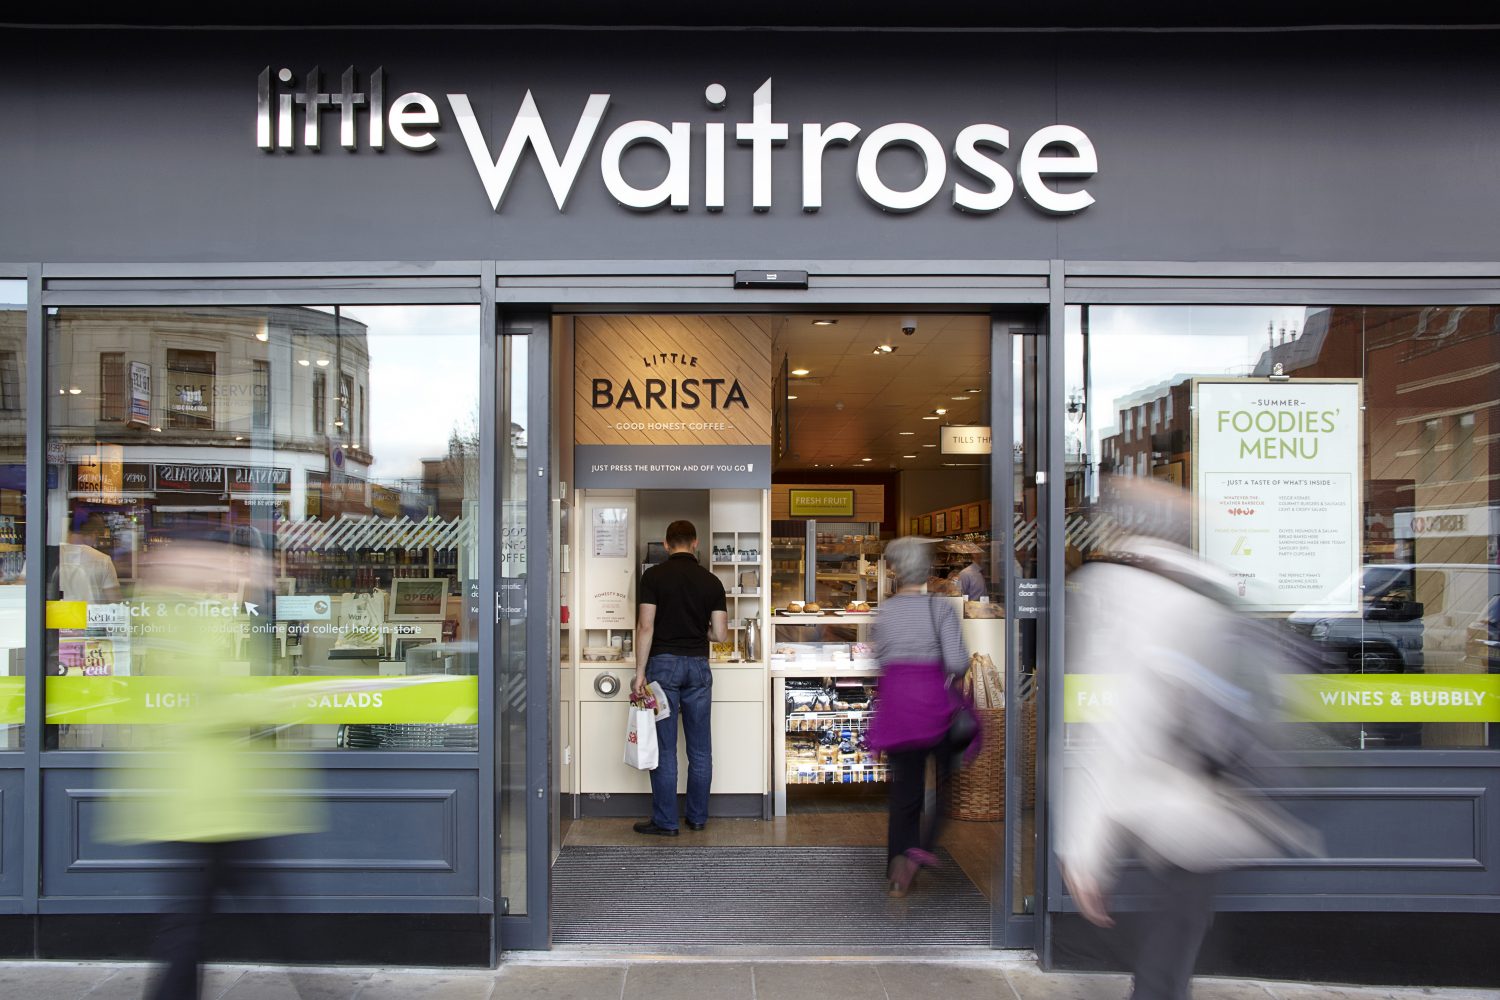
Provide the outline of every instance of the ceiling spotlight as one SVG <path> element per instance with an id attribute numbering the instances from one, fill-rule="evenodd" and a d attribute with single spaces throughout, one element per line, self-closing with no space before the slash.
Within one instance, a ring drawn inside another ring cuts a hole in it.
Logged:
<path id="1" fill-rule="evenodd" d="M 801 377 L 810 374 L 810 370 L 804 368 L 792 369 L 790 374 L 794 376 Z"/>
<path id="2" fill-rule="evenodd" d="M 930 443 L 922 445 L 925 448 L 934 448 L 938 445 Z"/>
<path id="3" fill-rule="evenodd" d="M 898 433 L 902 436 L 914 436 L 916 432 L 902 431 Z"/>
<path id="4" fill-rule="evenodd" d="M 829 326 L 836 325 L 838 321 L 837 319 L 819 319 L 813 321 L 812 325 L 825 327 Z"/>
<path id="5" fill-rule="evenodd" d="M 939 415 L 939 416 L 944 415 L 948 412 L 946 408 L 939 407 L 934 409 L 933 413 Z"/>
<path id="6" fill-rule="evenodd" d="M 922 420 L 929 421 L 935 421 L 941 419 L 937 416 L 932 415 L 922 416 Z"/>
<path id="7" fill-rule="evenodd" d="M 310 366 L 311 363 L 309 359 L 305 358 L 298 358 L 297 363 L 301 366 Z"/>
<path id="8" fill-rule="evenodd" d="M 914 459 L 918 456 L 915 454 L 906 454 L 901 457 L 907 459 Z"/>
<path id="9" fill-rule="evenodd" d="M 66 395 L 66 390 L 62 388 L 58 388 L 58 394 L 62 395 Z"/>
<path id="10" fill-rule="evenodd" d="M 860 460 L 863 462 L 871 462 L 872 458 L 867 457 Z"/>
<path id="11" fill-rule="evenodd" d="M 972 394 L 982 392 L 982 389 L 978 388 L 971 388 L 965 391 Z"/>
<path id="12" fill-rule="evenodd" d="M 787 400 L 795 400 L 799 398 L 797 395 L 790 395 L 785 396 Z"/>
<path id="13" fill-rule="evenodd" d="M 330 363 L 330 359 L 326 358 L 319 358 L 315 363 L 320 367 L 327 367 Z"/>
<path id="14" fill-rule="evenodd" d="M 73 395 L 77 395 L 82 393 L 82 388 L 74 386 L 68 389 L 68 393 Z"/>
<path id="15" fill-rule="evenodd" d="M 970 397 L 966 396 L 954 396 L 949 398 L 954 401 L 965 401 Z"/>
<path id="16" fill-rule="evenodd" d="M 896 349 L 895 347 L 889 344 L 880 344 L 872 350 L 872 354 L 893 354 Z"/>

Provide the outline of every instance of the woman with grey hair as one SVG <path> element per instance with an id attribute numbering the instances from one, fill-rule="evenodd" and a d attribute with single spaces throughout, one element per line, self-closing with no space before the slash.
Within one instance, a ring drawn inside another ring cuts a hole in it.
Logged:
<path id="1" fill-rule="evenodd" d="M 886 753 L 890 777 L 888 840 L 889 895 L 905 896 L 919 868 L 937 863 L 933 849 L 939 829 L 940 809 L 924 825 L 922 819 L 928 758 L 934 756 L 939 790 L 952 773 L 955 756 L 965 748 L 950 744 L 949 730 L 955 711 L 963 710 L 959 683 L 969 664 L 959 620 L 950 602 L 939 600 L 923 591 L 931 569 L 934 541 L 908 537 L 895 540 L 885 548 L 884 559 L 897 576 L 898 592 L 881 604 L 874 628 L 875 651 L 882 670 L 876 706 L 867 736 L 871 749 Z"/>

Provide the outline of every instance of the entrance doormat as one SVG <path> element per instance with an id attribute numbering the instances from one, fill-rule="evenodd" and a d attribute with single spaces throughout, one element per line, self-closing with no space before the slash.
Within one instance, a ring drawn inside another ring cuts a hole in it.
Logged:
<path id="1" fill-rule="evenodd" d="M 569 847 L 562 850 L 552 870 L 552 928 L 554 944 L 629 945 L 947 946 L 988 946 L 991 940 L 989 903 L 946 851 L 939 850 L 940 866 L 922 871 L 905 899 L 886 896 L 886 855 L 881 847 L 662 847 Z"/>

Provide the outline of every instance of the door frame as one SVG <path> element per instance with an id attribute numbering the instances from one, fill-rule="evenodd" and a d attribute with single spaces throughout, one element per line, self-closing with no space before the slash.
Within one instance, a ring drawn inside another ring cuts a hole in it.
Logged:
<path id="1" fill-rule="evenodd" d="M 881 283 L 878 297 L 845 287 L 836 299 L 758 294 L 744 302 L 717 293 L 712 302 L 698 299 L 704 290 L 695 283 L 690 293 L 679 297 L 671 287 L 654 287 L 645 275 L 621 276 L 644 282 L 622 286 L 602 280 L 597 288 L 576 285 L 545 307 L 526 304 L 540 288 L 519 291 L 513 278 L 498 278 L 495 337 L 531 334 L 528 352 L 527 609 L 543 609 L 543 613 L 526 615 L 527 702 L 534 705 L 540 692 L 549 707 L 554 699 L 552 662 L 556 632 L 554 590 L 557 585 L 552 520 L 556 487 L 552 464 L 552 318 L 555 313 L 793 313 L 911 309 L 932 313 L 951 311 L 974 312 L 975 302 L 932 275 L 914 274 Z M 1003 590 L 1008 608 L 1015 604 L 1011 553 L 1015 494 L 1013 342 L 1019 332 L 1036 334 L 1043 352 L 1049 335 L 1045 291 L 1031 286 L 1037 276 L 1027 276 L 1017 285 L 986 286 L 991 345 L 990 385 L 992 438 L 991 487 L 992 510 L 1003 512 L 991 531 L 1002 552 Z M 556 777 L 551 710 L 527 717 L 527 912 L 523 915 L 503 914 L 498 919 L 497 949 L 550 949 L 550 850 Z M 1029 949 L 1036 946 L 1046 881 L 1036 880 L 1036 903 L 1030 913 L 1013 913 L 1015 874 L 1005 860 L 1020 857 L 1020 796 L 1007 796 L 1007 821 L 996 845 L 991 890 L 991 949 Z M 1020 767 L 1020 727 L 1007 727 L 1007 786 L 1024 788 Z M 1037 794 L 1035 835 L 1039 873 L 1045 870 L 1043 795 Z M 1039 441 L 1047 431 L 1046 392 L 1037 400 Z M 1005 671 L 1008 679 L 1015 673 L 1015 643 L 1007 637 Z M 497 451 L 506 429 L 498 405 L 493 426 Z M 498 394 L 508 373 L 497 363 L 493 384 Z M 496 704 L 496 752 L 502 739 L 503 716 Z M 496 780 L 496 833 L 500 832 L 501 784 Z M 499 864 L 495 866 L 496 900 L 504 898 Z M 1038 622 L 1039 645 L 1046 641 L 1045 622 Z M 909 292 L 909 302 L 898 303 L 902 288 Z M 1017 686 L 1007 682 L 1007 700 Z M 1014 820 L 1010 814 L 1011 802 L 1018 804 Z M 1039 735 L 1037 769 L 1042 770 Z M 497 630 L 496 653 L 502 651 Z"/>

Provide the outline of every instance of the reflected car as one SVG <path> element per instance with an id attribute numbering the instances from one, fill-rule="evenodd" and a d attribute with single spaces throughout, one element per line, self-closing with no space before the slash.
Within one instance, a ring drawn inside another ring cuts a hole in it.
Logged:
<path id="1" fill-rule="evenodd" d="M 1500 673 L 1500 595 L 1492 596 L 1483 614 L 1468 625 L 1465 646 L 1465 662 L 1470 668 L 1491 673 Z"/>
<path id="2" fill-rule="evenodd" d="M 1361 612 L 1298 611 L 1289 616 L 1286 624 L 1320 648 L 1325 671 L 1340 673 L 1416 673 L 1424 670 L 1424 605 L 1411 599 L 1415 592 L 1415 566 L 1408 563 L 1364 566 L 1360 578 Z"/>

